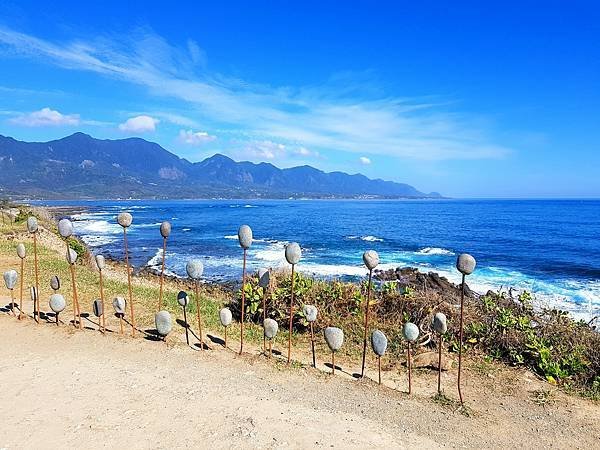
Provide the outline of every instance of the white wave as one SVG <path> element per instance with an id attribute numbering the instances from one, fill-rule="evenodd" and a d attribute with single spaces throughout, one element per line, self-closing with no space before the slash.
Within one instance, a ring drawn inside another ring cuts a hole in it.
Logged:
<path id="1" fill-rule="evenodd" d="M 255 205 L 251 205 L 247 204 L 242 207 L 247 208 L 257 208 L 259 207 Z"/>
<path id="2" fill-rule="evenodd" d="M 239 239 L 237 235 L 227 235 L 223 237 L 226 239 L 235 240 Z"/>
<path id="3" fill-rule="evenodd" d="M 73 224 L 74 230 L 76 234 L 81 235 L 94 234 L 92 235 L 105 234 L 119 234 L 122 232 L 122 228 L 115 222 L 109 222 L 105 220 L 87 220 L 85 221 L 78 221 Z"/>
<path id="4" fill-rule="evenodd" d="M 182 228 L 183 233 L 184 232 L 188 232 L 191 231 L 191 228 Z"/>
<path id="5" fill-rule="evenodd" d="M 449 250 L 443 248 L 433 247 L 426 247 L 424 248 L 419 250 L 415 252 L 416 254 L 425 255 L 454 255 L 455 253 Z"/>
<path id="6" fill-rule="evenodd" d="M 369 242 L 382 242 L 385 240 L 382 238 L 370 235 L 368 235 L 360 238 L 361 240 Z"/>

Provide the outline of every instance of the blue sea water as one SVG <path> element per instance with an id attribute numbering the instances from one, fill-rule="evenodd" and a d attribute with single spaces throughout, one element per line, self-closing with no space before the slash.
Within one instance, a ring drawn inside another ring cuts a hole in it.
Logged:
<path id="1" fill-rule="evenodd" d="M 174 228 L 168 242 L 166 265 L 169 271 L 184 276 L 186 260 L 199 257 L 204 261 L 206 278 L 217 280 L 240 278 L 242 253 L 236 235 L 239 225 L 248 224 L 253 228 L 255 241 L 248 254 L 249 268 L 285 266 L 284 245 L 296 240 L 303 248 L 303 258 L 297 269 L 316 276 L 348 278 L 365 276 L 366 272 L 361 259 L 362 253 L 369 248 L 379 252 L 382 269 L 413 265 L 422 271 L 435 271 L 455 282 L 460 280 L 454 266 L 457 253 L 468 252 L 475 256 L 478 263 L 476 271 L 469 279 L 469 285 L 477 291 L 510 287 L 533 292 L 541 305 L 561 308 L 587 320 L 600 314 L 600 200 L 425 200 L 421 201 L 381 200 L 207 200 L 173 201 L 108 201 L 44 202 L 49 205 L 84 206 L 86 211 L 72 216 L 75 233 L 97 252 L 119 258 L 123 255 L 122 230 L 116 223 L 117 212 L 128 211 L 133 214 L 134 223 L 128 232 L 132 261 L 135 266 L 160 265 L 162 240 L 159 231 L 160 221 L 169 220 Z"/>

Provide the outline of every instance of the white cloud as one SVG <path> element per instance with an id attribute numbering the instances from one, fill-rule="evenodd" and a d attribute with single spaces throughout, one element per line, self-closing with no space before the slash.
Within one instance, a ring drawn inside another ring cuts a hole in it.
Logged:
<path id="1" fill-rule="evenodd" d="M 178 48 L 172 46 L 159 36 L 147 30 L 137 30 L 131 35 L 117 39 L 104 36 L 89 41 L 51 42 L 0 26 L 0 43 L 9 52 L 47 61 L 64 68 L 89 71 L 145 87 L 153 95 L 177 100 L 204 122 L 215 122 L 224 127 L 240 129 L 252 140 L 284 142 L 319 150 L 332 149 L 346 152 L 380 154 L 404 158 L 433 160 L 499 158 L 511 151 L 495 143 L 479 118 L 445 111 L 430 103 L 387 95 L 372 88 L 363 91 L 364 79 L 353 82 L 351 75 L 344 75 L 343 83 L 335 79 L 320 86 L 296 87 L 258 85 L 197 69 L 203 58 L 199 47 L 194 43 Z"/>
<path id="2" fill-rule="evenodd" d="M 126 121 L 118 126 L 119 130 L 126 132 L 141 133 L 146 132 L 155 131 L 157 125 L 160 121 L 152 117 L 145 115 L 141 115 L 134 117 L 130 118 Z"/>
<path id="3" fill-rule="evenodd" d="M 77 114 L 63 114 L 56 110 L 46 107 L 41 110 L 19 115 L 9 120 L 13 124 L 31 127 L 52 126 L 69 126 L 78 125 L 80 122 L 80 116 Z"/>
<path id="4" fill-rule="evenodd" d="M 359 159 L 360 163 L 363 165 L 369 165 L 371 164 L 371 160 L 368 157 L 362 156 Z"/>
<path id="5" fill-rule="evenodd" d="M 195 146 L 204 144 L 215 140 L 216 136 L 209 135 L 207 132 L 194 132 L 191 130 L 180 130 L 179 135 L 179 140 L 183 143 L 190 145 L 195 145 Z"/>
<path id="6" fill-rule="evenodd" d="M 286 156 L 286 145 L 267 140 L 263 141 L 254 141 L 246 143 L 243 152 L 244 157 L 250 156 L 251 159 L 270 160 L 280 159 Z"/>

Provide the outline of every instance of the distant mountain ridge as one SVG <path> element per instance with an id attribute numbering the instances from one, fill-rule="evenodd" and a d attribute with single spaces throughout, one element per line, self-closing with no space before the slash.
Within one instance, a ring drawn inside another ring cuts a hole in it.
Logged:
<path id="1" fill-rule="evenodd" d="M 327 173 L 309 166 L 281 169 L 269 163 L 237 162 L 219 153 L 198 163 L 192 163 L 168 151 L 159 145 L 140 138 L 130 138 L 104 141 L 79 132 L 64 138 L 47 142 L 24 142 L 0 135 L 0 189 L 3 196 L 51 199 L 70 198 L 320 198 L 442 198 L 438 193 L 424 194 L 410 185 L 377 179 L 373 180 L 359 174 L 350 175 L 342 172 Z"/>

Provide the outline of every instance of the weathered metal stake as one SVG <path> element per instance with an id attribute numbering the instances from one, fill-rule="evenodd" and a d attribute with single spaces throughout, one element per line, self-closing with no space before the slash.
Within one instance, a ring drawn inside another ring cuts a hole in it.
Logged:
<path id="1" fill-rule="evenodd" d="M 457 386 L 459 395 L 460 403 L 463 404 L 463 399 L 461 387 L 461 373 L 462 357 L 463 335 L 464 306 L 465 283 L 465 279 L 466 275 L 463 272 L 462 276 L 461 291 L 460 318 L 459 327 L 459 344 L 458 367 L 458 371 Z"/>
<path id="2" fill-rule="evenodd" d="M 131 280 L 131 274 L 130 270 L 128 250 L 127 233 L 127 228 L 125 227 L 123 228 L 124 234 L 124 240 L 125 258 L 127 274 L 128 284 L 128 289 L 130 309 L 131 320 L 132 332 L 132 337 L 135 337 L 135 331 L 136 327 L 135 324 L 135 320 L 133 300 Z"/>
<path id="3" fill-rule="evenodd" d="M 21 258 L 20 273 L 20 297 L 19 310 L 19 314 L 18 319 L 21 320 L 23 315 L 23 305 L 22 307 L 23 301 L 23 296 L 24 284 L 23 286 L 24 280 L 23 281 L 24 271 L 24 258 Z"/>
<path id="4" fill-rule="evenodd" d="M 189 326 L 187 320 L 186 306 L 183 306 L 184 320 L 186 335 L 186 342 L 188 346 L 190 345 L 189 342 L 189 334 L 188 330 Z"/>
<path id="5" fill-rule="evenodd" d="M 365 364 L 366 360 L 367 336 L 368 332 L 369 314 L 369 310 L 371 294 L 372 274 L 372 268 L 369 271 L 368 283 L 367 300 L 365 308 L 365 322 L 363 342 L 363 353 L 362 358 L 361 377 L 364 377 Z"/>
<path id="6" fill-rule="evenodd" d="M 263 324 L 266 318 L 266 303 L 267 291 L 267 287 L 263 288 Z M 264 332 L 263 335 L 263 352 L 266 353 L 266 336 Z"/>
<path id="7" fill-rule="evenodd" d="M 378 384 L 381 385 L 381 356 L 378 356 Z"/>
<path id="8" fill-rule="evenodd" d="M 441 385 L 442 365 L 441 366 L 442 358 L 442 353 L 443 339 L 443 335 L 439 334 L 439 342 L 438 347 L 439 345 L 438 356 L 438 394 L 441 394 Z"/>
<path id="9" fill-rule="evenodd" d="M 202 325 L 200 307 L 201 307 L 200 303 L 199 288 L 199 284 L 198 280 L 195 280 L 195 292 L 197 311 L 197 317 L 199 330 L 200 348 L 202 350 L 204 350 L 203 336 L 202 331 Z"/>
<path id="10" fill-rule="evenodd" d="M 102 323 L 101 330 L 104 334 L 106 331 L 106 319 L 105 321 L 106 316 L 105 303 L 104 299 L 103 282 L 102 269 L 99 269 L 99 278 L 100 296 L 102 307 Z M 100 324 L 100 319 L 99 321 L 99 326 Z"/>
<path id="11" fill-rule="evenodd" d="M 35 283 L 36 289 L 38 293 L 38 300 L 34 304 L 34 315 L 35 321 L 39 324 L 40 309 L 39 302 L 39 275 L 38 266 L 37 243 L 37 237 L 36 239 L 37 231 L 37 225 L 36 230 L 33 234 L 34 250 L 34 263 L 35 279 Z"/>
<path id="12" fill-rule="evenodd" d="M 313 367 L 316 368 L 316 358 L 315 349 L 314 332 L 313 323 L 311 320 L 310 325 L 311 339 L 312 359 L 313 363 Z"/>
<path id="13" fill-rule="evenodd" d="M 240 349 L 239 354 L 241 355 L 243 351 L 244 333 L 244 325 L 245 303 L 245 295 L 246 273 L 246 268 L 247 250 L 245 247 L 243 250 L 243 269 L 242 286 L 241 309 L 240 334 Z"/>
<path id="14" fill-rule="evenodd" d="M 161 269 L 160 281 L 159 300 L 157 311 L 160 311 L 162 307 L 163 290 L 164 276 L 165 265 L 166 253 L 167 240 L 166 236 L 163 240 L 162 260 Z"/>
<path id="15" fill-rule="evenodd" d="M 289 319 L 288 347 L 287 364 L 290 364 L 291 358 L 291 341 L 293 322 L 293 316 L 294 294 L 294 290 L 295 268 L 295 264 L 292 264 L 291 275 L 291 296 L 290 300 Z"/>
<path id="16" fill-rule="evenodd" d="M 408 394 L 410 395 L 412 390 L 411 373 L 412 369 L 411 364 L 411 345 L 409 341 L 407 348 L 407 358 L 408 378 Z"/>
<path id="17" fill-rule="evenodd" d="M 332 351 L 332 375 L 336 374 L 335 373 L 335 352 Z"/>
<path id="18" fill-rule="evenodd" d="M 74 317 L 73 322 L 74 326 L 78 326 L 79 329 L 82 329 L 82 325 L 80 308 L 79 306 L 77 290 L 75 276 L 74 264 L 69 261 L 71 248 L 69 246 L 68 241 L 65 240 L 66 247 L 67 253 L 67 257 L 70 270 L 72 284 L 73 302 L 73 311 Z M 78 322 L 78 325 L 75 324 Z"/>

